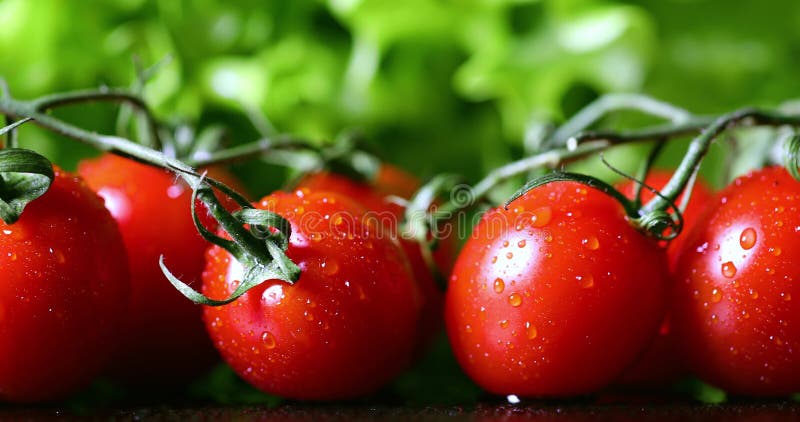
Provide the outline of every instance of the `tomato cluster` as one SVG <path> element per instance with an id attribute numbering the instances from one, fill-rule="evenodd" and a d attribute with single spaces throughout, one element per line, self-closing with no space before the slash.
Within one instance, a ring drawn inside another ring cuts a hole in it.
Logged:
<path id="1" fill-rule="evenodd" d="M 482 387 L 494 393 L 541 397 L 592 393 L 615 383 L 644 386 L 663 385 L 689 372 L 730 393 L 751 396 L 784 396 L 800 391 L 800 361 L 792 353 L 800 338 L 800 310 L 792 299 L 799 294 L 795 281 L 800 273 L 792 266 L 800 229 L 800 185 L 783 167 L 770 167 L 745 175 L 714 196 L 703 183 L 696 186 L 684 214 L 686 233 L 680 235 L 665 249 L 630 227 L 619 204 L 601 192 L 573 182 L 556 182 L 530 190 L 507 209 L 499 208 L 486 214 L 461 252 L 449 285 L 446 308 L 447 326 L 455 354 L 465 371 Z M 644 183 L 659 190 L 667 183 L 671 174 L 656 171 Z M 631 182 L 618 186 L 624 195 L 633 196 L 635 185 Z M 642 200 L 653 196 L 645 189 Z"/>
<path id="2" fill-rule="evenodd" d="M 283 217 L 290 227 L 284 253 L 301 271 L 297 281 L 265 280 L 228 305 L 203 307 L 192 304 L 164 280 L 158 258 L 212 301 L 230 297 L 247 277 L 247 267 L 220 242 L 213 246 L 198 233 L 191 216 L 192 189 L 166 171 L 108 154 L 79 164 L 78 177 L 57 169 L 51 189 L 30 204 L 15 225 L 2 224 L 0 259 L 5 278 L 0 291 L 0 400 L 33 403 L 65 397 L 102 373 L 129 386 L 151 389 L 184 386 L 216 361 L 218 354 L 244 379 L 263 391 L 300 401 L 352 399 L 374 393 L 419 358 L 442 327 L 446 328 L 455 358 L 470 378 L 490 393 L 531 397 L 560 397 L 590 394 L 614 385 L 664 385 L 689 372 L 731 393 L 752 396 L 781 396 L 800 391 L 800 362 L 792 352 L 800 341 L 797 278 L 800 274 L 792 265 L 800 232 L 800 184 L 782 167 L 769 167 L 739 178 L 715 195 L 701 182 L 695 186 L 683 215 L 684 231 L 668 244 L 638 227 L 625 201 L 591 185 L 574 180 L 548 182 L 525 192 L 509 204 L 489 210 L 475 226 L 453 265 L 455 238 L 444 238 L 428 261 L 419 242 L 398 236 L 405 208 L 397 198 L 410 198 L 421 186 L 416 178 L 385 164 L 372 181 L 360 181 L 327 171 L 306 175 L 292 189 L 272 193 L 252 205 Z M 651 171 L 641 190 L 633 180 L 616 186 L 624 196 L 646 202 L 669 183 L 671 172 Z M 199 217 L 206 229 L 216 230 L 216 222 L 199 202 Z M 449 276 L 446 296 L 437 285 L 437 272 Z M 211 168 L 212 177 L 236 184 L 224 171 Z M 220 196 L 223 206 L 233 210 L 237 204 Z M 220 239 L 232 239 L 219 228 Z"/>

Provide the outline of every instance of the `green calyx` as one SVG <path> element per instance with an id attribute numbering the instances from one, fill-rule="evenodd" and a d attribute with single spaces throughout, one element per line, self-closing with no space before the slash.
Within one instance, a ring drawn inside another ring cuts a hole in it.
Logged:
<path id="1" fill-rule="evenodd" d="M 16 148 L 7 148 L 0 151 L 0 218 L 7 224 L 13 224 L 19 219 L 25 207 L 32 201 L 43 195 L 50 187 L 55 177 L 52 165 L 47 158 L 31 150 Z M 16 128 L 33 119 L 25 118 L 0 129 L 0 136 L 8 135 L 10 139 Z"/>
<path id="2" fill-rule="evenodd" d="M 291 234 L 291 225 L 286 219 L 273 212 L 253 208 L 246 200 L 222 183 L 197 174 L 197 181 L 193 187 L 192 206 L 193 221 L 198 231 L 204 239 L 227 250 L 243 267 L 243 278 L 235 290 L 228 298 L 220 300 L 212 299 L 198 292 L 172 274 L 166 266 L 164 255 L 160 257 L 159 264 L 164 274 L 173 286 L 185 296 L 195 303 L 210 306 L 222 306 L 234 301 L 251 289 L 269 280 L 279 280 L 292 284 L 300 278 L 300 268 L 285 255 Z M 231 239 L 220 237 L 204 226 L 200 220 L 196 203 L 201 200 Z M 216 198 L 211 184 L 240 205 L 241 209 L 232 213 L 228 212 Z M 245 229 L 245 225 L 249 225 L 249 230 Z"/>
<path id="3" fill-rule="evenodd" d="M 785 142 L 784 166 L 794 179 L 800 181 L 800 134 L 794 132 Z"/>
<path id="4" fill-rule="evenodd" d="M 43 195 L 49 188 L 55 177 L 51 162 L 44 157 L 30 150 L 14 148 L 8 148 L 0 151 L 0 218 L 7 224 L 12 224 L 19 219 L 25 207 L 32 201 Z"/>

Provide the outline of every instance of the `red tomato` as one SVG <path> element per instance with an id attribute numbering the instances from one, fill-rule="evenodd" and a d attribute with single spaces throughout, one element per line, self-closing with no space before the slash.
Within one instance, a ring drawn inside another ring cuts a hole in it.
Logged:
<path id="1" fill-rule="evenodd" d="M 125 330 L 124 343 L 111 371 L 113 377 L 129 384 L 169 386 L 183 383 L 198 375 L 218 359 L 205 331 L 201 316 L 201 307 L 192 303 L 171 286 L 162 273 L 158 264 L 159 256 L 163 254 L 170 269 L 188 282 L 200 283 L 204 262 L 204 252 L 209 245 L 197 232 L 192 221 L 190 210 L 192 190 L 171 173 L 108 153 L 96 159 L 82 161 L 78 171 L 101 197 L 120 227 L 128 253 L 132 284 L 132 304 Z M 204 222 L 210 229 L 215 230 L 214 220 L 205 214 Z"/>
<path id="2" fill-rule="evenodd" d="M 786 395 L 800 391 L 800 360 L 794 354 L 794 347 L 800 347 L 800 307 L 797 300 L 800 296 L 800 270 L 796 265 L 800 258 L 800 213 L 800 185 L 783 168 L 773 167 L 751 173 L 737 179 L 719 194 L 715 204 L 697 223 L 688 238 L 678 261 L 674 294 L 674 328 L 691 369 L 702 379 L 731 393 L 758 396 Z"/>
<path id="3" fill-rule="evenodd" d="M 370 211 L 377 212 L 381 222 L 388 227 L 391 234 L 396 234 L 399 224 L 403 219 L 404 208 L 388 200 L 387 196 L 393 195 L 409 200 L 420 186 L 419 181 L 413 176 L 391 165 L 382 165 L 375 181 L 371 184 L 355 181 L 344 176 L 325 172 L 316 173 L 305 177 L 298 185 L 314 190 L 326 190 L 346 196 L 360 203 Z M 401 245 L 405 251 L 423 298 L 422 316 L 420 320 L 418 355 L 422 355 L 442 326 L 443 294 L 422 254 L 419 244 L 412 240 L 400 239 Z M 452 267 L 455 247 L 453 236 L 440 240 L 439 246 L 434 253 L 434 260 L 445 278 Z M 388 213 L 382 217 L 380 213 Z"/>
<path id="4" fill-rule="evenodd" d="M 567 396 L 594 392 L 611 383 L 644 349 L 656 333 L 665 307 L 667 267 L 664 254 L 655 241 L 638 232 L 630 225 L 620 204 L 602 192 L 574 182 L 555 182 L 533 189 L 511 204 L 509 210 L 495 209 L 484 215 L 458 257 L 446 296 L 445 312 L 447 329 L 456 358 L 469 376 L 483 388 L 493 393 L 529 396 Z"/>
<path id="5" fill-rule="evenodd" d="M 620 381 L 622 384 L 637 385 L 663 385 L 676 380 L 684 374 L 684 369 L 678 352 L 668 316 L 664 320 L 659 330 L 659 334 L 643 355 L 637 360 L 636 364 L 626 371 Z M 683 214 L 684 226 L 681 234 L 670 242 L 667 248 L 667 256 L 670 268 L 674 268 L 680 252 L 689 232 L 708 204 L 712 203 L 713 197 L 711 190 L 701 179 L 695 183 L 687 208 Z M 646 184 L 658 190 L 663 189 L 672 177 L 672 173 L 665 170 L 652 170 L 645 179 Z M 629 180 L 615 186 L 619 191 L 633 200 L 636 188 L 636 183 Z M 644 187 L 640 198 L 645 203 L 653 199 L 655 195 Z M 676 204 L 680 205 L 683 198 L 683 194 L 677 198 Z"/>
<path id="6" fill-rule="evenodd" d="M 373 392 L 395 376 L 408 365 L 414 344 L 419 313 L 419 295 L 402 252 L 393 241 L 377 236 L 379 229 L 361 223 L 365 210 L 344 196 L 302 189 L 292 193 L 275 193 L 263 199 L 255 206 L 281 214 L 291 223 L 292 229 L 287 255 L 303 270 L 300 279 L 292 285 L 276 280 L 269 280 L 249 291 L 231 304 L 219 307 L 206 307 L 204 313 L 207 329 L 223 357 L 239 375 L 259 389 L 287 398 L 307 400 L 329 400 L 359 397 Z M 234 291 L 242 277 L 242 266 L 220 247 L 212 247 L 207 254 L 207 265 L 203 277 L 203 293 L 209 297 L 223 299 Z"/>
<path id="7" fill-rule="evenodd" d="M 2 278 L 0 285 L 0 401 L 35 402 L 61 398 L 87 385 L 109 361 L 118 338 L 120 322 L 127 309 L 129 296 L 129 275 L 122 238 L 116 225 L 100 199 L 78 178 L 55 168 L 56 177 L 51 187 L 43 196 L 29 204 L 18 221 L 10 226 L 0 222 L 0 271 Z"/>

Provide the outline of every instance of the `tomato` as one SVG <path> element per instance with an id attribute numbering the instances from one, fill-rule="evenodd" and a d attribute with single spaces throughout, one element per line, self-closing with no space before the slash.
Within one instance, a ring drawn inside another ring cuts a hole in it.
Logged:
<path id="1" fill-rule="evenodd" d="M 669 316 L 665 316 L 658 334 L 651 345 L 632 367 L 625 372 L 620 381 L 622 384 L 635 385 L 663 385 L 676 380 L 685 373 L 676 345 L 676 340 L 673 335 Z M 666 251 L 670 268 L 674 269 L 679 254 L 690 230 L 702 213 L 707 205 L 713 202 L 713 195 L 710 188 L 701 180 L 697 180 L 693 188 L 689 202 L 683 214 L 684 226 L 681 234 L 670 242 Z M 646 184 L 658 190 L 663 189 L 672 177 L 672 172 L 657 169 L 650 171 L 645 180 Z M 629 180 L 615 187 L 626 196 L 633 199 L 637 183 Z M 645 203 L 654 198 L 655 194 L 644 187 L 641 193 L 641 199 Z M 680 205 L 683 199 L 683 194 L 677 198 L 676 204 Z"/>
<path id="2" fill-rule="evenodd" d="M 594 392 L 611 383 L 644 349 L 656 333 L 664 311 L 667 280 L 667 261 L 657 242 L 634 229 L 627 220 L 622 206 L 604 193 L 574 182 L 554 182 L 531 190 L 510 205 L 510 209 L 497 208 L 484 215 L 458 257 L 447 292 L 445 308 L 446 326 L 456 358 L 467 374 L 480 386 L 492 393 L 528 396 L 568 396 Z"/>
<path id="3" fill-rule="evenodd" d="M 796 298 L 800 298 L 800 272 L 796 264 L 800 258 L 800 213 L 800 185 L 782 167 L 772 167 L 751 173 L 737 179 L 720 193 L 712 207 L 695 225 L 678 260 L 674 296 L 674 328 L 691 370 L 704 380 L 734 394 L 761 396 L 786 395 L 800 391 L 800 361 L 794 354 L 794 347 L 800 347 L 800 307 Z"/>
<path id="4" fill-rule="evenodd" d="M 299 280 L 292 285 L 276 280 L 267 280 L 228 305 L 203 308 L 206 326 L 221 355 L 240 376 L 261 390 L 287 398 L 307 400 L 332 400 L 359 397 L 375 391 L 407 367 L 411 358 L 419 315 L 419 295 L 402 250 L 390 239 L 378 236 L 379 228 L 363 222 L 364 209 L 347 198 L 333 193 L 302 189 L 292 193 L 278 192 L 264 198 L 255 207 L 282 214 L 291 224 L 292 230 L 287 254 L 302 270 Z M 212 247 L 207 254 L 207 264 L 203 277 L 203 293 L 210 298 L 223 299 L 234 291 L 242 277 L 242 266 L 220 247 Z"/>
<path id="5" fill-rule="evenodd" d="M 339 193 L 360 203 L 367 209 L 377 213 L 380 220 L 389 228 L 390 234 L 396 235 L 399 224 L 403 220 L 404 207 L 388 200 L 387 196 L 392 195 L 407 199 L 411 198 L 420 186 L 419 180 L 394 166 L 383 164 L 373 183 L 358 182 L 341 175 L 325 172 L 316 173 L 305 177 L 298 185 L 314 190 L 324 190 Z M 420 323 L 417 354 L 422 355 L 442 327 L 443 294 L 432 272 L 422 254 L 420 246 L 416 241 L 408 239 L 400 239 L 401 244 L 411 265 L 413 273 L 423 297 L 423 308 Z M 439 271 L 446 277 L 452 267 L 455 247 L 453 236 L 442 239 L 433 256 Z"/>
<path id="6" fill-rule="evenodd" d="M 10 226 L 0 222 L 0 321 L 0 401 L 35 402 L 62 398 L 87 385 L 109 362 L 118 338 L 120 322 L 127 310 L 129 291 L 129 275 L 122 238 L 114 221 L 98 196 L 87 187 L 81 179 L 55 168 L 56 176 L 51 188 L 42 196 L 29 204 L 18 221 Z"/>
<path id="7" fill-rule="evenodd" d="M 96 159 L 82 161 L 78 171 L 101 197 L 120 227 L 128 254 L 132 284 L 132 302 L 125 328 L 125 341 L 110 373 L 114 378 L 131 385 L 166 386 L 179 385 L 200 374 L 218 359 L 205 331 L 201 316 L 201 307 L 193 304 L 170 285 L 159 268 L 158 259 L 163 254 L 170 269 L 188 282 L 200 283 L 204 262 L 204 253 L 209 244 L 198 234 L 191 217 L 190 209 L 192 190 L 171 173 L 111 154 L 106 154 Z M 216 229 L 212 219 L 206 214 L 200 217 L 210 229 Z"/>

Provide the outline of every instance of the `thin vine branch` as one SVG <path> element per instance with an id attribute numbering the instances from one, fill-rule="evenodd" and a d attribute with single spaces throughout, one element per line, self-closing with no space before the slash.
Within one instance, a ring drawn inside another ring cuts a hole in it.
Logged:
<path id="1" fill-rule="evenodd" d="M 551 146 L 562 146 L 573 136 L 583 131 L 611 112 L 623 110 L 633 110 L 671 121 L 674 125 L 689 121 L 693 116 L 690 112 L 674 105 L 648 96 L 637 94 L 606 94 L 584 108 L 553 132 L 548 141 Z"/>
<path id="2" fill-rule="evenodd" d="M 759 126 L 763 125 L 772 126 L 800 126 L 800 116 L 794 115 L 789 115 L 750 108 L 746 108 L 720 117 L 715 120 L 696 137 L 692 141 L 684 158 L 668 183 L 662 190 L 662 196 L 656 197 L 644 206 L 641 211 L 644 214 L 653 212 L 657 210 L 665 210 L 682 192 L 692 176 L 697 170 L 712 141 L 722 133 L 735 126 Z"/>
<path id="3" fill-rule="evenodd" d="M 147 131 L 155 144 L 154 147 L 160 147 L 160 139 L 157 122 L 149 107 L 141 97 L 125 89 L 119 89 L 106 88 L 99 90 L 82 90 L 46 95 L 29 102 L 36 111 L 41 112 L 55 108 L 70 105 L 97 101 L 116 102 L 126 104 L 132 107 L 144 115 L 147 127 Z"/>

